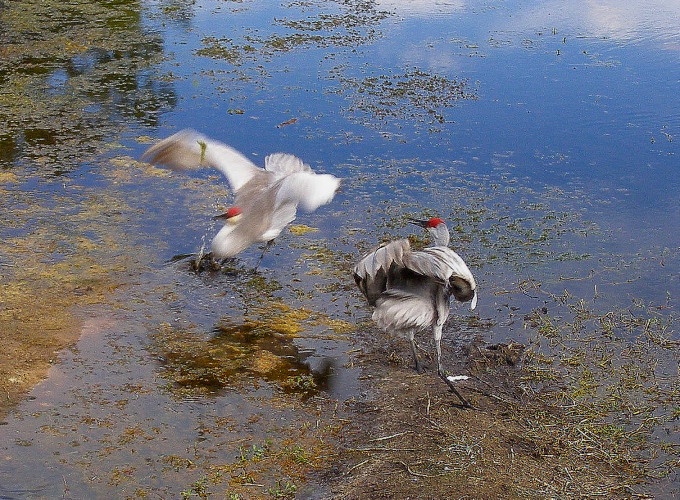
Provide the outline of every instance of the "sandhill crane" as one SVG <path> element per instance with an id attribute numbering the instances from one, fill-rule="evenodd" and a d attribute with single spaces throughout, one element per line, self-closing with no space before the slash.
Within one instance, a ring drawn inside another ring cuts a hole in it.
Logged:
<path id="1" fill-rule="evenodd" d="M 219 217 L 225 220 L 225 224 L 212 240 L 211 249 L 214 258 L 223 259 L 234 256 L 257 242 L 267 242 L 265 250 L 287 225 L 295 219 L 298 205 L 310 212 L 332 200 L 341 181 L 331 174 L 317 174 L 299 158 L 291 154 L 279 153 L 270 154 L 265 158 L 264 169 L 258 167 L 246 157 L 231 147 L 189 129 L 174 134 L 151 147 L 143 154 L 142 159 L 175 170 L 186 170 L 212 166 L 224 174 L 235 194 L 235 206 Z"/>
<path id="2" fill-rule="evenodd" d="M 473 276 L 462 258 L 447 246 L 451 237 L 443 219 L 436 217 L 428 220 L 409 220 L 414 224 L 426 228 L 432 236 L 433 246 L 417 251 L 412 250 L 407 239 L 393 241 L 363 256 L 354 269 L 354 279 L 370 305 L 375 307 L 372 318 L 379 327 L 388 332 L 394 332 L 409 337 L 416 369 L 421 374 L 423 369 L 416 352 L 415 334 L 423 329 L 432 328 L 435 342 L 438 373 L 466 408 L 470 406 L 454 386 L 455 377 L 448 376 L 441 362 L 441 340 L 444 324 L 449 315 L 451 294 L 460 302 L 471 301 L 471 310 L 475 308 L 477 301 L 476 284 Z"/>

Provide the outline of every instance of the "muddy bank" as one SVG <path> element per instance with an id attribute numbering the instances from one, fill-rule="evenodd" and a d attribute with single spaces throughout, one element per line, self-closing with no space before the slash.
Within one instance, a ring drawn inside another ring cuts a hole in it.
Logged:
<path id="1" fill-rule="evenodd" d="M 452 373 L 469 373 L 473 378 L 459 385 L 475 408 L 464 409 L 456 405 L 457 399 L 431 371 L 419 376 L 412 368 L 408 347 L 371 341 L 358 361 L 367 373 L 367 396 L 347 403 L 348 419 L 341 436 L 337 460 L 326 470 L 318 474 L 326 492 L 322 497 L 350 499 L 367 498 L 592 498 L 673 498 L 678 495 L 677 477 L 672 456 L 659 461 L 658 443 L 644 427 L 626 430 L 606 418 L 592 404 L 569 398 L 569 383 L 559 379 L 538 391 L 531 390 L 531 364 L 522 345 L 485 345 L 482 341 L 457 350 Z M 678 427 L 669 418 L 667 430 Z"/>
<path id="2" fill-rule="evenodd" d="M 445 364 L 451 372 L 472 377 L 459 388 L 474 407 L 464 410 L 431 368 L 420 376 L 413 369 L 408 342 L 381 334 L 368 322 L 359 323 L 348 365 L 361 370 L 359 390 L 345 401 L 323 391 L 311 390 L 315 382 L 307 377 L 308 389 L 292 392 L 274 378 L 249 377 L 243 368 L 244 379 L 230 379 L 234 390 L 254 379 L 267 396 L 255 396 L 246 416 L 217 410 L 214 421 L 195 415 L 192 400 L 201 407 L 219 406 L 207 385 L 187 386 L 187 371 L 162 371 L 159 376 L 171 383 L 165 389 L 136 378 L 137 386 L 124 388 L 118 401 L 111 401 L 99 384 L 72 388 L 91 401 L 77 425 L 66 415 L 61 432 L 51 417 L 41 433 L 62 433 L 70 445 L 82 433 L 93 446 L 77 468 L 103 454 L 137 455 L 144 441 L 157 447 L 164 471 L 184 485 L 183 494 L 204 498 L 228 495 L 232 498 L 503 498 L 590 497 L 623 498 L 673 498 L 677 493 L 677 462 L 672 437 L 678 433 L 678 394 L 672 379 L 654 375 L 656 349 L 677 349 L 676 343 L 658 336 L 660 330 L 650 330 L 645 341 L 626 341 L 615 338 L 602 342 L 607 362 L 594 351 L 589 361 L 557 341 L 561 325 L 540 309 L 522 318 L 530 335 L 525 343 L 487 344 L 491 324 L 476 317 L 453 316 L 447 325 L 443 345 Z M 151 405 L 143 400 L 160 391 L 176 394 L 169 422 L 188 420 L 200 430 L 193 453 L 186 454 L 147 420 L 135 416 L 132 399 L 140 409 Z M 147 476 L 128 460 L 129 468 L 115 467 L 93 491 L 107 491 L 112 485 L 139 495 L 178 493 L 175 486 L 149 484 Z M 102 331 L 119 331 L 121 324 L 91 320 L 79 332 L 97 343 Z M 13 359 L 26 364 L 38 380 L 54 352 L 46 351 L 42 365 L 22 350 Z M 116 441 L 109 437 L 97 445 L 96 427 L 115 437 L 113 404 L 127 422 Z M 203 347 L 193 338 L 178 351 L 188 355 L 214 353 L 219 346 L 214 341 Z M 421 359 L 432 368 L 433 343 L 427 334 L 420 335 Z M 171 351 L 176 340 L 165 327 L 159 347 Z M 225 370 L 223 362 L 201 368 L 200 376 Z M 129 369 L 156 372 L 154 366 L 140 366 L 140 352 Z M 560 348 L 552 352 L 538 344 L 547 337 Z M 254 355 L 259 371 L 263 369 L 261 340 Z M 608 316 L 614 327 L 632 318 Z M 5 411 L 22 396 L 17 392 L 12 400 L 2 401 Z M 92 426 L 97 411 L 105 411 L 102 423 Z M 81 486 L 68 475 L 72 492 Z M 237 453 L 227 452 L 236 437 Z M 36 409 L 55 402 L 37 401 Z M 128 348 L 112 345 L 112 350 L 126 352 Z M 79 355 L 86 356 L 86 347 L 80 343 Z M 79 371 L 78 364 L 63 369 Z M 285 391 L 269 390 L 279 384 Z M 90 431 L 76 430 L 82 424 Z"/>

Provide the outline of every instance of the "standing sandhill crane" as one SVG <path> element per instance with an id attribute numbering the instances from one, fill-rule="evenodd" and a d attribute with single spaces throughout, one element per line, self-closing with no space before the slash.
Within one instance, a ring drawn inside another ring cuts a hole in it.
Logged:
<path id="1" fill-rule="evenodd" d="M 465 408 L 470 406 L 454 386 L 453 382 L 456 378 L 447 375 L 441 362 L 441 340 L 444 325 L 449 315 L 451 294 L 460 302 L 471 301 L 471 310 L 475 308 L 477 301 L 476 284 L 473 276 L 462 258 L 447 246 L 451 237 L 443 219 L 435 217 L 428 220 L 409 220 L 414 224 L 426 228 L 432 236 L 433 246 L 414 252 L 406 238 L 393 241 L 365 255 L 354 268 L 355 281 L 370 305 L 375 307 L 372 317 L 376 324 L 384 330 L 399 333 L 409 338 L 417 372 L 422 373 L 423 369 L 417 355 L 414 337 L 417 332 L 432 327 L 435 342 L 438 373 L 460 400 Z"/>
<path id="2" fill-rule="evenodd" d="M 141 157 L 151 163 L 165 166 L 173 170 L 188 170 L 203 167 L 214 167 L 225 175 L 235 195 L 235 206 L 217 218 L 225 219 L 225 224 L 212 241 L 211 250 L 214 258 L 223 259 L 234 256 L 256 242 L 267 242 L 265 250 L 288 224 L 295 219 L 298 205 L 310 212 L 331 201 L 341 181 L 331 174 L 315 174 L 310 166 L 294 155 L 285 153 L 270 154 L 265 159 L 264 169 L 258 167 L 246 157 L 231 147 L 188 129 L 174 134 L 148 149 Z"/>

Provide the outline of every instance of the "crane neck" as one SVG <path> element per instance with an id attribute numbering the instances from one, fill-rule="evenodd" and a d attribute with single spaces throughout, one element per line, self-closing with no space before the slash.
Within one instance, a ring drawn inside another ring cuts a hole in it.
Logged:
<path id="1" fill-rule="evenodd" d="M 433 246 L 448 246 L 450 241 L 450 234 L 448 228 L 445 223 L 441 223 L 435 227 L 428 228 L 432 236 Z"/>

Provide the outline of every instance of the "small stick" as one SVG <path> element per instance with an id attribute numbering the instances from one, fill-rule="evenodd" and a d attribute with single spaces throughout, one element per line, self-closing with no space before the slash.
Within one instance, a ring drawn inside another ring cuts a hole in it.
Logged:
<path id="1" fill-rule="evenodd" d="M 399 461 L 406 469 L 409 474 L 419 477 L 428 478 L 433 478 L 438 477 L 435 475 L 429 475 L 421 473 L 416 472 L 411 469 L 410 468 L 405 462 L 401 461 Z"/>
<path id="2" fill-rule="evenodd" d="M 353 471 L 358 468 L 364 465 L 372 459 L 370 458 L 367 459 L 355 465 L 349 469 L 344 473 L 344 475 L 348 475 Z"/>
<path id="3" fill-rule="evenodd" d="M 380 437 L 369 440 L 369 442 L 381 441 L 390 439 L 407 434 L 412 431 L 407 431 L 399 433 L 388 436 Z"/>

